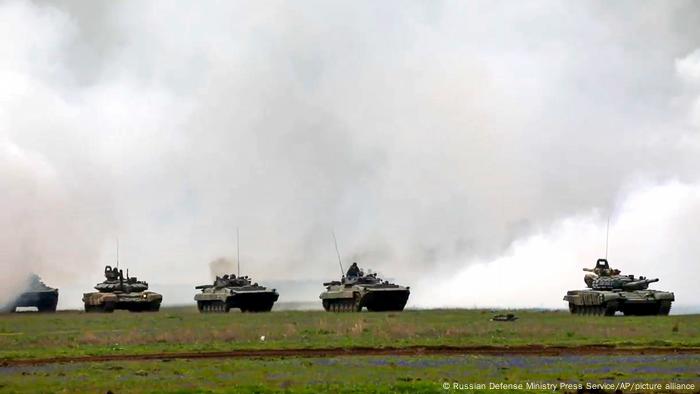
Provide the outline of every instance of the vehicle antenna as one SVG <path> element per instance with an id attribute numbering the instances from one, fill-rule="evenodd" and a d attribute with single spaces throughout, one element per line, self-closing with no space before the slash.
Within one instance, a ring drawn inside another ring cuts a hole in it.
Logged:
<path id="1" fill-rule="evenodd" d="M 237 274 L 239 278 L 240 276 L 240 257 L 239 238 L 239 229 L 238 226 L 236 231 L 237 239 Z"/>
<path id="2" fill-rule="evenodd" d="M 116 241 L 116 263 L 117 269 L 119 266 L 119 239 L 117 236 Z"/>
<path id="3" fill-rule="evenodd" d="M 605 256 L 606 261 L 608 257 L 608 249 L 609 233 L 610 217 L 608 216 L 606 232 L 606 237 Z"/>
<path id="4" fill-rule="evenodd" d="M 341 276 L 344 276 L 344 272 L 345 272 L 342 265 L 341 257 L 339 251 L 337 240 L 335 235 L 333 231 L 332 234 L 334 241 L 336 251 L 340 267 L 341 271 Z"/>

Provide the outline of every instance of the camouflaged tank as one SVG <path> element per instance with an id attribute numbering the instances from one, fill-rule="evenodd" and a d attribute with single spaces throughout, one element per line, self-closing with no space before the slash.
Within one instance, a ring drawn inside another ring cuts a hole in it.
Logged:
<path id="1" fill-rule="evenodd" d="M 402 286 L 384 281 L 375 274 L 364 275 L 361 271 L 358 276 L 343 276 L 340 281 L 325 282 L 326 290 L 319 295 L 324 309 L 331 312 L 358 312 L 366 307 L 368 311 L 403 311 L 410 294 L 410 287 Z"/>
<path id="2" fill-rule="evenodd" d="M 618 310 L 625 315 L 668 315 L 670 311 L 672 302 L 676 299 L 673 292 L 653 290 L 648 289 L 650 283 L 657 283 L 660 279 L 648 279 L 642 276 L 638 277 L 631 275 L 602 275 L 588 281 L 589 289 L 568 291 L 564 299 L 569 304 L 569 309 L 572 314 L 613 316 Z"/>
<path id="3" fill-rule="evenodd" d="M 198 310 L 202 313 L 226 313 L 233 308 L 238 308 L 243 312 L 269 312 L 280 296 L 275 289 L 269 289 L 256 283 L 252 283 L 248 276 L 237 277 L 234 275 L 225 275 L 222 277 L 217 277 L 213 285 L 202 285 L 194 287 L 202 292 L 195 295 L 194 299 L 197 303 Z"/>
<path id="4" fill-rule="evenodd" d="M 162 295 L 154 292 L 148 291 L 148 283 L 144 281 L 138 281 L 136 277 L 129 277 L 128 272 L 125 279 L 122 271 L 115 267 L 106 266 L 104 272 L 106 280 L 97 284 L 94 288 L 99 292 L 84 293 L 83 300 L 86 312 L 112 312 L 116 309 L 122 309 L 136 312 L 149 311 L 154 312 L 159 310 L 162 299 Z"/>
<path id="5" fill-rule="evenodd" d="M 14 301 L 9 303 L 2 311 L 13 312 L 19 307 L 36 307 L 38 312 L 55 312 L 58 300 L 58 289 L 50 287 L 43 283 L 37 275 L 33 274 L 29 277 L 27 286 L 24 292 L 19 295 Z"/>

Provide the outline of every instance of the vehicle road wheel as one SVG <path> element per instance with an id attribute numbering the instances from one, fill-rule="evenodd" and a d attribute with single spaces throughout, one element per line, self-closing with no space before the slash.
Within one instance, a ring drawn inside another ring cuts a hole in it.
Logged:
<path id="1" fill-rule="evenodd" d="M 355 293 L 351 304 L 352 312 L 360 312 L 362 309 L 362 307 L 359 294 Z"/>
<path id="2" fill-rule="evenodd" d="M 614 316 L 617 309 L 615 304 L 610 303 L 605 305 L 604 314 L 606 316 Z"/>

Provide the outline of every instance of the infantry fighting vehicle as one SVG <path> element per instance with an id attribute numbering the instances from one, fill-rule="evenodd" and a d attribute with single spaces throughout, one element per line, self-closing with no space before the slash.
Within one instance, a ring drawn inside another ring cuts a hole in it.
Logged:
<path id="1" fill-rule="evenodd" d="M 267 312 L 271 310 L 274 303 L 278 300 L 279 295 L 275 289 L 269 289 L 256 283 L 251 283 L 251 279 L 247 276 L 225 275 L 222 277 L 217 277 L 213 285 L 202 285 L 194 287 L 202 292 L 195 295 L 194 299 L 197 303 L 198 310 L 203 313 L 227 313 L 232 308 L 238 308 L 243 312 Z"/>
<path id="2" fill-rule="evenodd" d="M 325 282 L 326 290 L 319 295 L 323 306 L 326 311 L 339 312 L 359 312 L 365 307 L 370 311 L 403 311 L 410 294 L 410 288 L 391 283 L 380 278 L 375 274 L 364 275 L 361 271 L 358 276 L 343 276 L 340 281 Z"/>
<path id="3" fill-rule="evenodd" d="M 37 275 L 33 274 L 29 279 L 28 284 L 25 291 L 22 293 L 4 309 L 10 312 L 14 312 L 19 307 L 36 307 L 39 312 L 55 312 L 58 299 L 58 289 L 50 287 L 43 283 Z"/>
<path id="4" fill-rule="evenodd" d="M 123 271 L 115 267 L 106 266 L 104 272 L 106 280 L 97 284 L 94 288 L 99 291 L 83 294 L 83 300 L 86 312 L 112 312 L 116 309 L 122 309 L 134 312 L 149 311 L 158 311 L 162 300 L 162 295 L 154 292 L 148 291 L 148 283 L 144 281 L 140 281 L 135 277 L 130 277 L 128 271 L 125 279 Z"/>
<path id="5" fill-rule="evenodd" d="M 671 305 L 675 298 L 672 292 L 653 290 L 648 289 L 650 283 L 658 282 L 660 279 L 649 279 L 642 276 L 638 277 L 631 275 L 620 275 L 618 271 L 614 269 L 615 275 L 609 275 L 605 272 L 593 279 L 587 278 L 588 289 L 568 291 L 564 298 L 569 304 L 569 310 L 573 314 L 613 316 L 618 310 L 626 315 L 669 315 Z"/>

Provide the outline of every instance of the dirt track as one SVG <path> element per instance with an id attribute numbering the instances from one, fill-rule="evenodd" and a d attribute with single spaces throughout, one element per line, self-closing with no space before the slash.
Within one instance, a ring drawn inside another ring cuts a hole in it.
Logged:
<path id="1" fill-rule="evenodd" d="M 497 347 L 484 346 L 462 347 L 437 346 L 429 347 L 377 348 L 365 348 L 361 347 L 351 348 L 297 349 L 272 349 L 242 350 L 215 352 L 191 352 L 169 353 L 135 354 L 121 354 L 94 356 L 60 357 L 29 359 L 0 359 L 0 367 L 62 363 L 157 360 L 188 359 L 233 358 L 269 358 L 294 357 L 315 358 L 349 356 L 408 356 L 431 355 L 485 355 L 498 356 L 521 355 L 545 356 L 588 355 L 657 355 L 700 354 L 700 348 L 618 348 L 611 346 L 595 345 L 567 347 L 529 345 L 527 346 Z"/>

